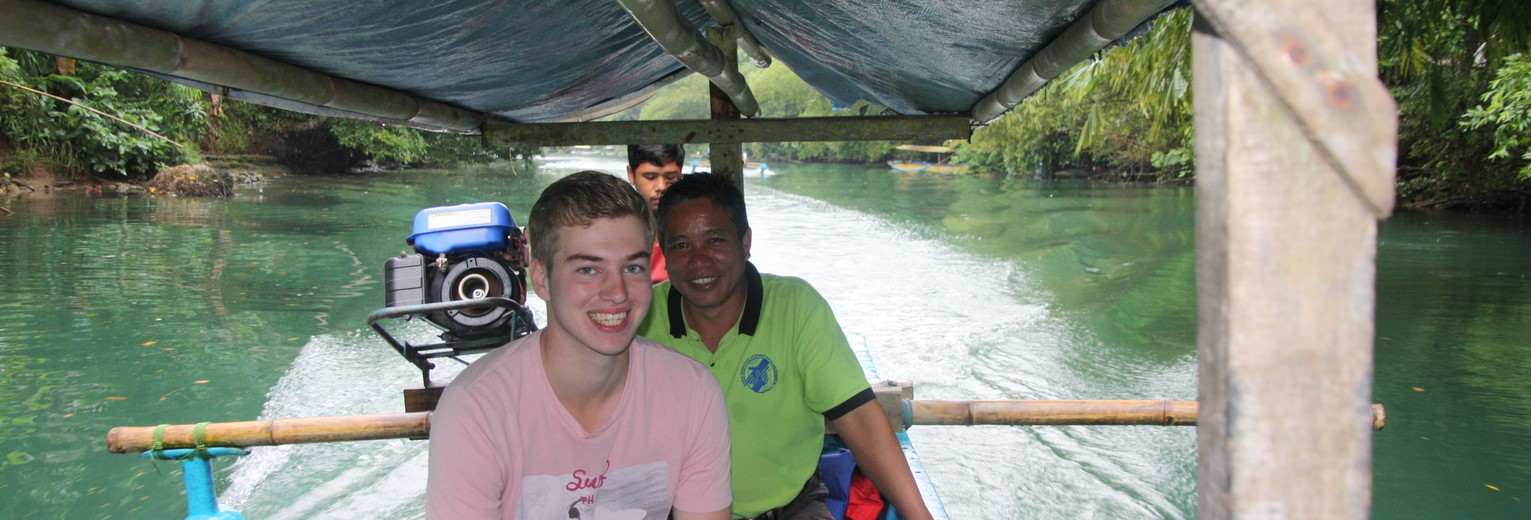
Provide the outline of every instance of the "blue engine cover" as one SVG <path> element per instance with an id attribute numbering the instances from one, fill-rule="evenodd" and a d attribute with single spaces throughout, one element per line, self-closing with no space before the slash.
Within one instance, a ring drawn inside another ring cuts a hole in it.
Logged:
<path id="1" fill-rule="evenodd" d="M 508 236 L 516 225 L 507 208 L 499 202 L 486 202 L 424 209 L 416 215 L 413 224 L 413 233 L 407 238 L 417 251 L 431 258 L 443 254 L 453 257 L 474 253 L 488 254 L 509 249 Z"/>

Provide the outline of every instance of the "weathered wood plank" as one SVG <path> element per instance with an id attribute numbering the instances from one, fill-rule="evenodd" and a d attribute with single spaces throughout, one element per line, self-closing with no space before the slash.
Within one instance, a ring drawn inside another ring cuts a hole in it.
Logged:
<path id="1" fill-rule="evenodd" d="M 1327 0 L 1319 10 L 1315 0 L 1283 1 L 1281 11 L 1322 13 L 1322 21 L 1273 15 L 1264 26 L 1248 15 L 1275 10 L 1274 6 L 1239 0 L 1207 0 L 1197 4 L 1204 10 L 1251 9 L 1237 16 L 1253 25 L 1238 30 L 1299 37 L 1312 60 L 1269 65 L 1279 57 L 1247 55 L 1251 47 L 1271 51 L 1280 38 L 1241 49 L 1201 16 L 1194 35 L 1197 154 L 1198 342 L 1201 414 L 1198 427 L 1198 516 L 1203 519 L 1252 518 L 1364 519 L 1370 515 L 1372 350 L 1377 217 L 1391 207 L 1392 132 L 1396 116 L 1374 113 L 1385 102 L 1365 92 L 1375 81 L 1375 58 L 1348 50 L 1373 45 L 1372 3 L 1365 0 Z M 1302 84 L 1272 84 L 1271 75 L 1323 74 L 1331 59 L 1346 61 L 1339 83 L 1314 83 L 1323 77 L 1307 77 Z M 1348 104 L 1331 87 L 1351 90 Z M 1369 155 L 1335 161 L 1335 153 Z M 1316 89 L 1321 99 L 1292 89 Z"/>
<path id="2" fill-rule="evenodd" d="M 1250 71 L 1273 93 L 1278 105 L 1298 121 L 1303 136 L 1315 146 L 1315 150 L 1380 219 L 1391 213 L 1394 204 L 1397 122 L 1396 102 L 1377 76 L 1374 7 L 1367 1 L 1364 17 L 1334 9 L 1334 3 L 1310 1 L 1275 2 L 1268 0 L 1206 0 L 1197 3 L 1198 14 L 1229 44 L 1229 48 L 1251 63 Z"/>

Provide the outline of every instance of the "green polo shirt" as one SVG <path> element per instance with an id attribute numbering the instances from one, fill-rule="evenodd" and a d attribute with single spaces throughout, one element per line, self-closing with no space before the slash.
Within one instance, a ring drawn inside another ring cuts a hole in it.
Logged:
<path id="1" fill-rule="evenodd" d="M 759 273 L 751 263 L 746 266 L 747 297 L 745 309 L 736 325 L 721 339 L 716 353 L 709 351 L 697 333 L 684 324 L 681 295 L 666 282 L 654 286 L 653 304 L 639 334 L 671 347 L 707 365 L 722 387 L 728 408 L 732 456 L 733 516 L 749 518 L 788 503 L 815 471 L 822 448 L 825 418 L 835 419 L 874 398 L 855 355 L 825 299 L 804 280 Z"/>

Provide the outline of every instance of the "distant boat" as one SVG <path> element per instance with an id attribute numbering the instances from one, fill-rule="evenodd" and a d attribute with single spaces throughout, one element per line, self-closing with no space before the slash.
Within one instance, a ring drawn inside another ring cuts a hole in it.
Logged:
<path id="1" fill-rule="evenodd" d="M 894 170 L 954 174 L 965 173 L 967 167 L 960 163 L 953 163 L 949 162 L 955 149 L 951 147 L 907 144 L 896 147 L 897 150 L 923 153 L 936 154 L 936 162 L 931 162 L 897 159 L 888 161 L 888 165 Z"/>

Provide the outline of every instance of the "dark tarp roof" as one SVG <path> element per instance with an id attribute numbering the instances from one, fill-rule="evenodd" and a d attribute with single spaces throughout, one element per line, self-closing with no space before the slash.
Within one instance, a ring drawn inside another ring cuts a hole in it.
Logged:
<path id="1" fill-rule="evenodd" d="M 363 0 L 57 0 L 58 4 L 231 47 L 336 76 L 369 83 L 520 122 L 584 120 L 634 99 L 690 72 L 663 51 L 615 0 Z M 963 113 L 996 88 L 1023 62 L 1091 8 L 1096 0 L 735 0 L 732 4 L 744 26 L 756 35 L 766 50 L 841 107 L 865 100 L 904 114 Z M 696 0 L 676 0 L 679 10 L 699 28 L 715 24 Z"/>

